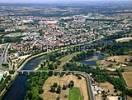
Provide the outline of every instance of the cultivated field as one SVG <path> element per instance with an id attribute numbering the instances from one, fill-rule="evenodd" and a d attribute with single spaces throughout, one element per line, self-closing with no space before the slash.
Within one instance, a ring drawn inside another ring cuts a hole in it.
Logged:
<path id="1" fill-rule="evenodd" d="M 132 72 L 123 72 L 123 74 L 122 74 L 125 81 L 128 87 L 128 88 L 132 88 Z"/>
<path id="2" fill-rule="evenodd" d="M 101 83 L 99 85 L 105 92 L 108 92 L 109 95 L 116 95 L 120 93 L 118 90 L 117 92 L 114 92 L 115 91 L 114 86 L 110 83 L 108 82 Z M 109 91 L 109 92 L 108 91 Z"/>
<path id="3" fill-rule="evenodd" d="M 125 55 L 121 56 L 123 55 L 119 56 L 112 56 L 107 58 L 107 60 L 119 63 L 124 63 L 128 61 L 128 60 L 132 58 L 132 56 Z"/>
<path id="4" fill-rule="evenodd" d="M 99 61 L 99 65 L 101 65 L 101 67 L 106 68 L 117 68 L 121 67 L 121 66 L 125 68 L 125 66 L 128 66 L 131 62 L 130 61 L 132 58 L 132 56 L 124 55 L 122 56 L 111 56 L 106 58 L 106 59 Z"/>

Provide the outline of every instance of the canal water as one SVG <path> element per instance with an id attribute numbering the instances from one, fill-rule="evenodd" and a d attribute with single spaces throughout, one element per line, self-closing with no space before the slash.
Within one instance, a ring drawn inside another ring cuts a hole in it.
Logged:
<path id="1" fill-rule="evenodd" d="M 26 94 L 26 86 L 27 76 L 22 75 L 18 75 L 17 77 L 12 84 L 12 85 L 4 96 L 3 99 L 4 100 L 24 100 L 24 98 Z M 38 57 L 36 58 L 35 58 L 29 61 L 25 64 L 21 70 L 34 70 L 42 60 L 44 58 L 42 57 Z"/>

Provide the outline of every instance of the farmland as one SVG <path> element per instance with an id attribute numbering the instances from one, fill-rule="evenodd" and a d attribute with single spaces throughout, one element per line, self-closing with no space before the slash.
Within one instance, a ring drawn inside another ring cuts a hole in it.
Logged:
<path id="1" fill-rule="evenodd" d="M 132 77 L 131 79 L 132 75 L 132 72 L 123 72 L 123 74 L 122 74 L 125 81 L 128 87 L 128 88 L 132 88 Z"/>

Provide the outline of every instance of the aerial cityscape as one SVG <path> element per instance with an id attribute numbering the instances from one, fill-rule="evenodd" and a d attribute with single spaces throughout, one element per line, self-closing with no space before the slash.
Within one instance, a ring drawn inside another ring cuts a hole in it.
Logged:
<path id="1" fill-rule="evenodd" d="M 60 0 L 17 0 L 0 0 L 0 100 L 132 100 L 132 0 Z"/>

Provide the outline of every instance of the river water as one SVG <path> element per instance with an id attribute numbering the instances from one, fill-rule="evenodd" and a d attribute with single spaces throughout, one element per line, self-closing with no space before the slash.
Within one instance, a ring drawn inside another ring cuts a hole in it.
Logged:
<path id="1" fill-rule="evenodd" d="M 93 55 L 91 55 L 84 60 L 80 62 L 83 64 L 85 64 L 89 66 L 89 67 L 96 68 L 96 64 L 97 66 L 96 61 L 97 60 L 101 60 L 106 56 L 104 54 L 100 53 L 96 53 Z"/>
<path id="2" fill-rule="evenodd" d="M 7 92 L 4 97 L 3 100 L 24 100 L 24 98 L 26 94 L 26 88 L 27 76 L 23 75 L 18 75 L 17 77 L 12 84 L 12 85 Z M 44 56 L 40 57 L 38 57 L 31 60 L 26 63 L 21 70 L 34 70 L 38 65 L 44 58 Z M 96 64 L 96 62 L 91 60 L 84 60 L 86 61 L 82 61 L 82 63 L 87 64 L 90 66 L 95 66 Z M 104 56 L 101 54 L 95 53 L 97 54 L 92 55 L 94 56 L 89 56 L 88 59 L 90 59 L 94 57 L 97 57 L 97 59 L 102 59 Z"/>
<path id="3" fill-rule="evenodd" d="M 6 93 L 3 98 L 3 100 L 24 100 L 24 98 L 26 94 L 26 86 L 27 76 L 22 75 L 18 75 L 17 77 L 12 84 L 12 85 Z M 37 57 L 39 58 L 35 58 L 29 61 L 25 64 L 21 70 L 32 70 L 36 68 L 41 61 L 42 61 L 43 57 Z"/>

